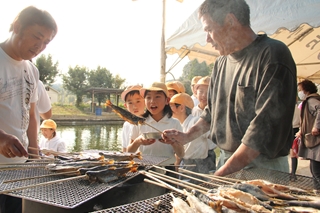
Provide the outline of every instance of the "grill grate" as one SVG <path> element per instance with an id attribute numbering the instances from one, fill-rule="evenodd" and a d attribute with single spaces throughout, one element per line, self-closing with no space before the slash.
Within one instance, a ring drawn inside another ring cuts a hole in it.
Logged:
<path id="1" fill-rule="evenodd" d="M 99 183 L 91 183 L 84 179 L 73 180 L 41 186 L 39 186 L 9 193 L 9 195 L 37 202 L 64 208 L 73 208 L 113 188 L 138 175 L 140 173 L 133 173 L 129 172 L 127 176 L 111 182 L 107 184 Z M 22 178 L 33 177 L 43 175 L 51 174 L 53 173 L 43 168 L 35 168 L 38 166 L 45 166 L 42 164 L 32 164 L 34 168 L 11 170 L 0 170 L 0 182 L 7 180 Z M 60 180 L 68 176 L 50 176 L 52 177 L 47 177 L 27 180 L 3 184 L 0 185 L 0 191 L 14 189 L 14 188 L 37 184 L 50 181 Z M 164 157 L 144 156 L 142 160 L 134 159 L 135 162 L 140 162 L 149 165 L 157 165 L 168 159 Z M 151 166 L 147 166 L 146 170 L 152 167 Z"/>
<path id="2" fill-rule="evenodd" d="M 290 174 L 273 170 L 262 169 L 256 168 L 250 168 L 252 169 L 241 170 L 226 177 L 241 180 L 246 180 L 261 179 L 275 183 L 280 184 L 293 186 L 298 187 L 302 189 L 309 190 L 313 189 L 313 185 L 312 178 L 304 176 L 297 175 L 297 180 L 294 182 L 290 181 Z M 155 213 L 159 212 L 163 213 L 167 212 L 171 212 L 172 207 L 170 203 L 172 200 L 171 194 L 167 193 L 167 194 L 149 199 L 120 206 L 98 211 L 92 212 L 93 213 L 118 213 L 141 212 L 155 212 Z M 160 208 L 156 209 L 154 207 L 154 203 L 160 200 L 161 202 Z M 185 201 L 185 196 L 179 194 L 174 196 L 181 196 Z M 204 187 L 209 188 L 210 184 L 205 184 Z M 220 182 L 212 182 L 215 183 L 222 183 Z"/>

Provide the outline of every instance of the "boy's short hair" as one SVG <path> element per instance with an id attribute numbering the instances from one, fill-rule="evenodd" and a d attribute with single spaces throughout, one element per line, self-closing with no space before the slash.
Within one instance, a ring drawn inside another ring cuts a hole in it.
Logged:
<path id="1" fill-rule="evenodd" d="M 52 16 L 47 11 L 43 10 L 41 10 L 33 6 L 29 6 L 22 10 L 16 17 L 10 27 L 9 32 L 12 32 L 14 23 L 18 21 L 20 23 L 22 30 L 28 27 L 36 24 L 37 25 L 44 26 L 48 28 L 53 30 L 55 32 L 55 36 L 57 34 L 58 28 L 56 23 Z"/>
<path id="2" fill-rule="evenodd" d="M 139 85 L 130 85 L 132 86 L 128 86 L 121 94 L 121 98 L 125 103 L 126 101 L 127 95 L 134 95 L 136 93 L 140 95 L 140 94 L 139 90 L 143 87 Z"/>

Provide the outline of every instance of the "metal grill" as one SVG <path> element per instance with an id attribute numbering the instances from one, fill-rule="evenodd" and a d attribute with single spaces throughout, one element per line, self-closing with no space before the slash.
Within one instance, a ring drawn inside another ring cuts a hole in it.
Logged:
<path id="1" fill-rule="evenodd" d="M 53 184 L 35 187 L 9 193 L 9 195 L 37 202 L 55 206 L 65 208 L 73 208 L 127 181 L 138 175 L 138 172 L 134 173 L 129 172 L 127 176 L 111 182 L 107 184 L 103 183 L 91 183 L 85 179 L 71 180 Z M 14 179 L 32 177 L 43 175 L 52 174 L 52 173 L 44 168 L 44 164 L 32 164 L 33 168 L 12 170 L 0 170 L 0 179 L 1 183 L 6 180 L 10 180 Z M 50 176 L 52 177 L 47 177 L 27 180 L 3 184 L 0 185 L 0 191 L 12 189 L 56 180 L 60 180 L 68 177 L 64 176 Z M 149 165 L 146 169 L 149 169 L 153 165 L 157 165 L 169 159 L 165 157 L 143 156 L 143 160 L 134 159 L 135 162 L 140 162 Z M 43 168 L 35 168 L 40 166 L 43 166 Z"/>
<path id="2" fill-rule="evenodd" d="M 293 182 L 290 179 L 290 174 L 282 172 L 272 170 L 253 168 L 250 169 L 242 170 L 226 177 L 241 180 L 246 180 L 261 179 L 275 183 L 280 184 L 293 186 L 298 187 L 302 189 L 309 190 L 313 189 L 313 185 L 312 178 L 304 176 L 297 175 L 297 180 Z M 168 192 L 167 194 L 149 199 L 120 206 L 98 211 L 92 212 L 93 213 L 118 213 L 141 212 L 155 212 L 155 213 L 159 212 L 163 213 L 167 212 L 171 212 L 172 207 L 170 202 L 172 201 L 172 197 Z M 154 202 L 161 200 L 161 204 L 158 209 L 154 208 Z M 206 184 L 202 186 L 214 188 L 211 184 Z M 185 200 L 185 195 L 174 195 L 179 196 Z M 214 183 L 219 183 L 215 182 L 211 181 Z"/>

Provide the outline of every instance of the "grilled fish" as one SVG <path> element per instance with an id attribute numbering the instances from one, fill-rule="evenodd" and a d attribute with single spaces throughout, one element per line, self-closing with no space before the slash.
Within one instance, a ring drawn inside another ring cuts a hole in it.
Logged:
<path id="1" fill-rule="evenodd" d="M 137 116 L 122 108 L 112 104 L 110 100 L 107 100 L 106 103 L 107 106 L 111 107 L 114 112 L 120 117 L 124 120 L 130 123 L 135 125 L 142 124 L 145 122 L 146 118 L 141 117 Z"/>
<path id="2" fill-rule="evenodd" d="M 86 174 L 88 178 L 89 181 L 95 182 L 106 183 L 116 180 L 121 177 L 125 177 L 128 172 L 135 172 L 137 171 L 137 167 L 135 166 L 130 165 L 130 166 L 119 168 L 115 167 L 111 167 L 104 170 L 94 171 L 87 171 Z"/>
<path id="3" fill-rule="evenodd" d="M 141 152 L 133 153 L 116 152 L 100 152 L 99 154 L 103 156 L 107 159 L 113 159 L 115 161 L 131 161 L 135 158 L 142 159 Z"/>

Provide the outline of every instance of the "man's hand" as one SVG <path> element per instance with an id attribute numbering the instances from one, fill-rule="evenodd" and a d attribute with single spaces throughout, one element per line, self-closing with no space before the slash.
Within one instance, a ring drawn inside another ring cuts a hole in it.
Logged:
<path id="1" fill-rule="evenodd" d="M 16 136 L 9 134 L 6 133 L 2 130 L 0 130 L 0 154 L 8 158 L 21 157 L 28 157 L 28 153 L 27 152 L 20 141 Z"/>

